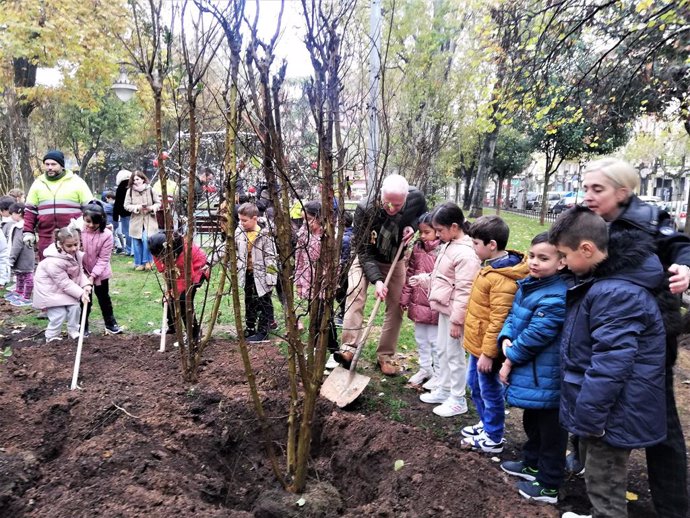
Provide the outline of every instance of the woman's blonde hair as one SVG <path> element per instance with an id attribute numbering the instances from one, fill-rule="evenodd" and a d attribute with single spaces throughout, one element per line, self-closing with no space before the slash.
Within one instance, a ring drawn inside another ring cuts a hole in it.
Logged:
<path id="1" fill-rule="evenodd" d="M 631 194 L 639 189 L 640 185 L 640 178 L 637 169 L 627 162 L 616 158 L 608 157 L 588 163 L 583 174 L 590 172 L 601 172 L 611 183 L 615 188 L 625 188 L 629 189 Z"/>

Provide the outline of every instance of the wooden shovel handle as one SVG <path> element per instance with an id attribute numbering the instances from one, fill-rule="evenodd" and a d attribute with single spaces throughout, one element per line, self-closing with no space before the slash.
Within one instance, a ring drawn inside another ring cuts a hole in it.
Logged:
<path id="1" fill-rule="evenodd" d="M 383 299 L 377 297 L 367 325 L 358 339 L 357 347 L 350 366 L 350 371 L 351 375 L 355 372 L 356 366 L 362 351 L 372 327 L 380 305 Z M 404 240 L 402 240 L 395 257 L 391 264 L 387 275 L 384 282 L 384 287 L 387 287 L 398 261 L 406 244 Z"/>
<path id="2" fill-rule="evenodd" d="M 167 321 L 168 301 L 167 294 L 163 303 L 163 313 L 161 323 L 161 332 L 160 341 L 159 352 L 165 352 L 166 343 L 167 327 Z"/>
<path id="3" fill-rule="evenodd" d="M 80 368 L 80 364 L 87 317 L 87 304 L 83 304 L 80 322 L 80 331 L 78 339 L 76 355 L 75 356 L 75 361 L 73 371 L 73 375 L 70 389 L 74 391 L 77 387 L 78 377 Z"/>

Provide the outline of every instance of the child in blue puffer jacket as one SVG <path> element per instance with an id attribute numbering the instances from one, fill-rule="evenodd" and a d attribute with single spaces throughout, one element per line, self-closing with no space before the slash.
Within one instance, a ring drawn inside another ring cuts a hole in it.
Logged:
<path id="1" fill-rule="evenodd" d="M 510 312 L 498 337 L 498 344 L 502 349 L 506 359 L 499 374 L 501 381 L 508 386 L 506 395 L 509 405 L 524 409 L 523 424 L 527 438 L 523 448 L 523 457 L 521 461 L 506 461 L 501 464 L 501 469 L 507 473 L 525 479 L 517 484 L 519 492 L 524 498 L 555 504 L 558 498 L 558 491 L 563 482 L 567 441 L 567 432 L 559 425 L 560 381 L 559 343 L 566 310 L 566 284 L 559 275 L 563 262 L 557 248 L 548 242 L 548 233 L 544 232 L 533 238 L 528 256 L 529 276 L 518 282 L 518 288 Z"/>

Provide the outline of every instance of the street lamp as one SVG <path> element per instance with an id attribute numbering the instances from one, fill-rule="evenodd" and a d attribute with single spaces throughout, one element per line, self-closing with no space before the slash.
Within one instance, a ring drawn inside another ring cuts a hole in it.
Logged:
<path id="1" fill-rule="evenodd" d="M 130 100 L 138 89 L 128 78 L 124 65 L 121 65 L 120 70 L 120 74 L 116 82 L 111 87 L 111 88 L 122 102 L 126 102 Z"/>

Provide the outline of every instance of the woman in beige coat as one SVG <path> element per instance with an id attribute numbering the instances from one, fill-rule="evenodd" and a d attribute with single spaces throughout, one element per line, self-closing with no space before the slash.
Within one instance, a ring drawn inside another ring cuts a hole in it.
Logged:
<path id="1" fill-rule="evenodd" d="M 124 204 L 125 210 L 131 212 L 129 232 L 132 239 L 132 246 L 134 254 L 134 267 L 136 271 L 151 270 L 153 259 L 148 249 L 147 236 L 154 234 L 159 230 L 155 215 L 160 205 L 158 194 L 153 191 L 146 176 L 140 171 L 135 171 L 130 178 Z"/>

